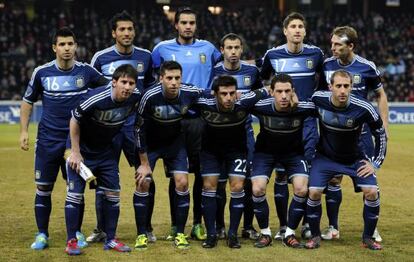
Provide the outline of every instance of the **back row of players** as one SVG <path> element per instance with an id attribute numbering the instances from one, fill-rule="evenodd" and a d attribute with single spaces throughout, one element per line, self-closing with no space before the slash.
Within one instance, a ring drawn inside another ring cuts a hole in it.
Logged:
<path id="1" fill-rule="evenodd" d="M 266 198 L 266 185 L 275 166 L 278 170 L 275 182 L 275 202 L 280 224 L 276 239 L 283 238 L 283 243 L 290 247 L 318 248 L 322 239 L 339 238 L 338 215 L 341 200 L 340 175 L 347 174 L 354 178 L 356 188 L 364 192 L 364 223 L 363 244 L 370 249 L 382 249 L 374 235 L 379 212 L 379 193 L 374 172 L 381 164 L 385 155 L 388 108 L 386 96 L 374 64 L 355 54 L 358 33 L 348 26 L 334 28 L 331 40 L 333 56 L 324 61 L 320 48 L 302 43 L 307 32 L 305 18 L 299 12 L 288 15 L 283 23 L 287 44 L 267 50 L 257 67 L 240 60 L 244 43 L 238 35 L 228 34 L 220 41 L 220 52 L 208 41 L 196 39 L 196 13 L 187 7 L 176 12 L 175 23 L 177 38 L 159 43 L 152 52 L 133 46 L 136 23 L 126 11 L 116 14 L 111 22 L 114 45 L 95 54 L 90 65 L 75 61 L 76 38 L 68 28 L 59 29 L 52 40 L 57 59 L 35 69 L 22 103 L 20 144 L 23 150 L 28 150 L 28 126 L 33 104 L 41 95 L 43 103 L 43 114 L 39 124 L 35 156 L 35 179 L 37 187 L 35 199 L 35 214 L 38 231 L 32 249 L 41 250 L 48 246 L 48 226 L 51 209 L 51 194 L 60 167 L 67 178 L 68 189 L 65 207 L 67 231 L 67 253 L 76 256 L 87 243 L 81 231 L 84 208 L 84 182 L 77 173 L 83 161 L 97 176 L 96 201 L 97 227 L 87 240 L 91 242 L 105 241 L 104 248 L 130 252 L 128 247 L 114 237 L 119 213 L 119 186 L 118 163 L 123 149 L 130 165 L 136 167 L 136 188 L 133 199 L 137 229 L 136 249 L 146 249 L 148 241 L 155 241 L 151 221 L 154 204 L 155 184 L 151 174 L 157 159 L 162 158 L 170 181 L 171 238 L 178 248 L 187 248 L 189 244 L 184 233 L 189 208 L 188 171 L 196 173 L 193 191 L 194 221 L 191 236 L 203 241 L 203 247 L 210 248 L 217 244 L 217 238 L 227 237 L 228 247 L 240 248 L 237 231 L 244 208 L 244 222 L 242 236 L 255 239 L 255 247 L 268 247 L 272 241 L 268 222 L 269 210 Z M 321 194 L 325 188 L 329 226 L 321 235 L 319 228 L 321 212 Z M 228 177 L 230 182 L 230 223 L 228 233 L 224 229 L 225 184 Z M 303 235 L 308 240 L 304 246 L 295 238 L 295 230 L 304 215 Z M 371 89 L 377 97 L 381 118 L 365 99 Z M 250 112 L 260 119 L 260 132 L 254 142 Z M 288 211 L 288 179 L 293 183 L 294 195 Z M 66 148 L 72 148 L 67 170 L 63 156 Z M 290 104 L 294 92 L 301 101 L 296 109 Z M 262 79 L 269 79 L 273 76 L 269 91 L 263 88 Z M 251 225 L 255 213 L 260 229 L 259 235 Z M 325 90 L 329 84 L 332 92 L 313 92 L 318 88 Z M 203 213 L 208 234 L 200 224 Z M 245 94 L 237 101 L 236 88 Z M 157 85 L 153 71 L 160 75 Z M 308 163 L 312 166 L 308 180 Z M 67 143 L 70 128 L 71 145 Z M 319 122 L 319 138 L 315 116 Z M 141 127 L 136 135 L 136 124 Z"/>

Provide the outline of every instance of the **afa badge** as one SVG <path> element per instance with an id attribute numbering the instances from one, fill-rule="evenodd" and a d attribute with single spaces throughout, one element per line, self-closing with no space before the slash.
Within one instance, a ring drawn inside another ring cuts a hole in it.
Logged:
<path id="1" fill-rule="evenodd" d="M 312 69 L 314 67 L 313 60 L 311 59 L 307 59 L 306 62 L 306 66 L 308 69 Z"/>
<path id="2" fill-rule="evenodd" d="M 245 86 L 250 86 L 251 84 L 251 77 L 249 76 L 244 76 L 243 78 L 243 82 Z"/>
<path id="3" fill-rule="evenodd" d="M 354 121 L 353 119 L 347 119 L 346 124 L 347 127 L 353 127 Z"/>
<path id="4" fill-rule="evenodd" d="M 81 88 L 85 86 L 85 82 L 83 76 L 77 76 L 75 80 L 75 83 L 76 87 Z"/>
<path id="5" fill-rule="evenodd" d="M 35 170 L 35 179 L 40 179 L 41 175 L 41 171 L 39 170 Z"/>
<path id="6" fill-rule="evenodd" d="M 144 63 L 140 62 L 139 63 L 138 61 L 137 66 L 136 68 L 138 73 L 142 73 L 144 70 Z"/>
<path id="7" fill-rule="evenodd" d="M 360 74 L 356 74 L 354 75 L 353 76 L 353 83 L 356 84 L 360 84 L 361 82 L 361 78 L 362 78 Z"/>
<path id="8" fill-rule="evenodd" d="M 71 181 L 69 183 L 69 188 L 70 190 L 74 190 L 74 183 L 75 182 Z"/>
<path id="9" fill-rule="evenodd" d="M 187 106 L 183 106 L 181 109 L 181 114 L 183 115 L 187 113 L 188 112 L 188 108 L 190 107 Z"/>
<path id="10" fill-rule="evenodd" d="M 204 53 L 200 53 L 199 55 L 200 59 L 200 62 L 203 64 L 205 64 L 207 59 L 206 55 Z"/>
<path id="11" fill-rule="evenodd" d="M 299 127 L 301 123 L 302 122 L 298 119 L 294 119 L 293 122 L 293 124 L 292 124 L 294 128 Z"/>

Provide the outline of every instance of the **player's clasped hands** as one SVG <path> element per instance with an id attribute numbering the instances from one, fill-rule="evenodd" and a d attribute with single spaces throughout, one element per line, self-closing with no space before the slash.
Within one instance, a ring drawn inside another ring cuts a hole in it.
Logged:
<path id="1" fill-rule="evenodd" d="M 152 171 L 149 165 L 140 165 L 136 171 L 135 176 L 136 184 L 139 188 L 144 182 L 146 177 L 152 175 Z"/>
<path id="2" fill-rule="evenodd" d="M 80 171 L 80 163 L 83 162 L 83 158 L 80 152 L 73 152 L 73 150 L 67 160 L 68 163 L 71 168 L 77 171 L 78 174 Z"/>
<path id="3" fill-rule="evenodd" d="M 361 160 L 360 162 L 364 163 L 359 167 L 357 171 L 357 175 L 360 177 L 367 177 L 375 173 L 375 169 L 371 162 L 370 162 L 366 160 Z"/>

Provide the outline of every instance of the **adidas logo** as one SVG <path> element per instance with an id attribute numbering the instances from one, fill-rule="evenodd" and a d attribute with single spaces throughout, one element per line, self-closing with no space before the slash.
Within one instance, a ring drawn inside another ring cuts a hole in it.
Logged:
<path id="1" fill-rule="evenodd" d="M 63 85 L 65 87 L 67 87 L 71 85 L 67 82 L 69 81 L 65 81 Z"/>
<path id="2" fill-rule="evenodd" d="M 300 66 L 297 62 L 293 64 L 293 67 L 296 68 L 300 67 Z"/>
<path id="3" fill-rule="evenodd" d="M 236 204 L 238 205 L 233 205 L 233 208 L 244 208 L 244 204 Z"/>
<path id="4" fill-rule="evenodd" d="M 66 208 L 75 208 L 73 205 L 69 204 L 64 207 Z"/>
<path id="5" fill-rule="evenodd" d="M 189 51 L 187 51 L 186 56 L 192 56 L 192 53 Z"/>
<path id="6" fill-rule="evenodd" d="M 41 204 L 36 204 L 35 207 L 45 207 L 45 205 Z"/>

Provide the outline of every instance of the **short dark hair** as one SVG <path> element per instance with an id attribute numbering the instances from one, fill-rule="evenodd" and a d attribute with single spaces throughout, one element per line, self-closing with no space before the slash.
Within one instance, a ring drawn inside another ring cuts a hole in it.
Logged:
<path id="1" fill-rule="evenodd" d="M 161 64 L 160 71 L 160 75 L 163 76 L 167 70 L 180 70 L 182 74 L 182 66 L 177 62 L 172 60 L 170 61 L 166 61 Z"/>
<path id="2" fill-rule="evenodd" d="M 113 72 L 112 79 L 117 80 L 121 77 L 128 77 L 134 79 L 136 82 L 138 77 L 138 73 L 137 71 L 132 65 L 128 64 L 124 64 L 120 66 Z"/>
<path id="3" fill-rule="evenodd" d="M 355 45 L 353 46 L 355 47 L 358 41 L 358 36 L 357 32 L 353 27 L 349 26 L 342 26 L 338 27 L 335 27 L 332 32 L 331 37 L 334 35 L 335 35 L 343 39 L 344 43 L 348 45 L 351 44 Z"/>
<path id="4" fill-rule="evenodd" d="M 230 40 L 236 40 L 236 39 L 240 40 L 241 45 L 243 46 L 243 42 L 242 38 L 238 35 L 234 33 L 229 33 L 222 37 L 222 39 L 220 41 L 220 46 L 223 47 L 224 47 L 224 44 L 225 40 L 229 39 Z"/>
<path id="5" fill-rule="evenodd" d="M 182 14 L 193 14 L 195 17 L 197 21 L 197 14 L 194 10 L 189 7 L 181 7 L 183 8 L 179 8 L 175 14 L 174 21 L 174 22 L 176 25 L 179 21 L 181 13 Z"/>
<path id="6" fill-rule="evenodd" d="M 133 23 L 134 29 L 136 24 L 136 23 L 132 16 L 125 10 L 124 10 L 121 12 L 116 14 L 112 17 L 110 21 L 111 28 L 114 32 L 116 30 L 117 26 L 117 22 L 122 21 L 129 21 Z"/>
<path id="7" fill-rule="evenodd" d="M 76 42 L 76 38 L 75 35 L 72 30 L 68 27 L 63 27 L 58 29 L 57 29 L 54 33 L 52 37 L 52 44 L 56 44 L 57 42 L 57 38 L 60 37 L 73 37 L 74 41 L 75 42 Z"/>
<path id="8" fill-rule="evenodd" d="M 353 81 L 353 77 L 352 76 L 348 71 L 341 69 L 340 70 L 336 70 L 331 76 L 330 81 L 331 86 L 334 82 L 335 75 L 336 76 L 338 75 L 344 77 L 351 79 L 350 80 L 352 86 Z"/>
<path id="9" fill-rule="evenodd" d="M 300 13 L 296 12 L 292 12 L 284 19 L 283 23 L 283 27 L 286 28 L 288 27 L 289 23 L 293 20 L 301 20 L 306 28 L 307 25 L 305 17 Z"/>
<path id="10" fill-rule="evenodd" d="M 233 77 L 229 75 L 221 75 L 214 79 L 212 86 L 212 90 L 217 93 L 219 91 L 219 87 L 222 86 L 228 87 L 229 86 L 235 86 L 237 90 L 237 80 Z"/>
<path id="11" fill-rule="evenodd" d="M 290 75 L 281 73 L 276 75 L 272 78 L 270 86 L 271 90 L 274 90 L 275 86 L 275 84 L 279 82 L 280 83 L 290 83 L 292 87 L 292 89 L 294 88 L 293 83 L 293 81 Z"/>

